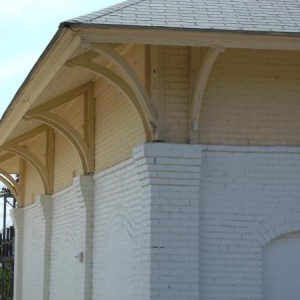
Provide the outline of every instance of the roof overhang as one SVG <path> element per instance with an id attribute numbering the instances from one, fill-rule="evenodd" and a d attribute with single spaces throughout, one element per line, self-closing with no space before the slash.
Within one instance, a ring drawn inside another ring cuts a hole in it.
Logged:
<path id="1" fill-rule="evenodd" d="M 58 71 L 63 68 L 65 63 L 76 50 L 80 44 L 81 40 L 73 31 L 66 29 L 59 29 L 28 75 L 3 115 L 0 126 L 0 144 L 3 144 L 8 138 L 12 131 L 22 119 L 27 110 L 33 105 L 36 99 L 54 78 Z"/>
<path id="2" fill-rule="evenodd" d="M 56 74 L 65 67 L 65 62 L 70 59 L 75 52 L 84 44 L 93 43 L 112 43 L 162 45 L 191 46 L 198 47 L 229 48 L 260 49 L 273 50 L 287 50 L 300 51 L 300 40 L 299 36 L 285 34 L 281 35 L 277 34 L 276 35 L 260 33 L 218 31 L 201 31 L 176 29 L 154 28 L 150 28 L 106 27 L 95 25 L 62 23 L 59 29 L 33 68 L 20 88 L 3 116 L 0 126 L 0 145 L 8 140 L 12 131 L 21 121 L 26 112 L 35 105 L 36 100 L 39 96 L 55 78 Z"/>

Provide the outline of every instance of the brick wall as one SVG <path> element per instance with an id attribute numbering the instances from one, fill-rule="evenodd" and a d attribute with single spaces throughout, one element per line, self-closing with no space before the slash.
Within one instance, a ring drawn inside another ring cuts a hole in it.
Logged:
<path id="1" fill-rule="evenodd" d="M 199 298 L 199 190 L 201 159 L 201 145 L 182 145 L 158 143 L 143 145 L 135 149 L 134 157 L 139 168 L 143 184 L 151 189 L 151 199 L 150 206 L 151 222 L 150 226 L 151 238 L 150 248 L 151 252 L 150 260 L 151 264 L 150 297 L 157 300 L 176 299 L 195 300 Z"/>
<path id="2" fill-rule="evenodd" d="M 17 266 L 22 274 L 21 284 L 22 300 L 39 297 L 49 286 L 50 299 L 134 299 L 235 300 L 247 300 L 262 299 L 263 291 L 263 248 L 276 238 L 289 233 L 300 231 L 300 150 L 296 147 L 207 146 L 154 143 L 139 146 L 134 150 L 132 158 L 95 175 L 95 188 L 89 176 L 77 177 L 71 187 L 53 195 L 51 238 L 47 239 L 44 219 L 45 211 L 38 202 L 22 210 L 22 222 L 17 227 L 23 226 L 17 241 L 22 245 L 22 257 Z M 48 269 L 44 253 L 44 249 L 51 249 Z M 46 269 L 49 273 L 48 285 L 41 288 L 42 279 L 47 282 Z M 81 251 L 84 255 L 82 260 L 77 256 Z M 26 260 L 30 256 L 34 259 Z"/>
<path id="3" fill-rule="evenodd" d="M 150 241 L 149 222 L 150 215 L 149 208 L 149 198 L 141 185 L 136 167 L 132 158 L 96 175 L 95 180 L 94 230 L 93 249 L 93 299 L 149 299 L 150 257 L 150 249 L 149 245 Z"/>
<path id="4" fill-rule="evenodd" d="M 14 219 L 18 232 L 16 242 L 16 248 L 18 252 L 16 256 L 16 277 L 18 280 L 14 295 L 17 299 L 27 300 L 32 299 L 39 299 L 48 300 L 48 287 L 50 263 L 50 251 L 51 221 L 52 201 L 51 196 L 42 196 L 37 199 L 36 203 L 26 207 L 22 211 L 22 217 L 20 220 L 20 209 L 16 209 L 19 211 L 14 215 Z"/>
<path id="5" fill-rule="evenodd" d="M 43 278 L 43 265 L 44 243 L 45 234 L 43 226 L 44 220 L 38 205 L 34 204 L 29 206 L 24 209 L 24 219 L 23 242 L 22 255 L 23 253 L 22 278 L 22 300 L 42 299 L 43 293 L 43 286 L 42 282 Z M 26 259 L 30 257 L 33 259 Z"/>
<path id="6" fill-rule="evenodd" d="M 245 299 L 262 299 L 262 249 L 267 243 L 283 234 L 300 230 L 300 188 L 298 183 L 300 178 L 300 153 L 298 148 L 280 147 L 234 147 L 210 146 L 203 152 L 200 191 L 200 282 L 200 299 L 216 299 L 220 300 Z"/>
<path id="7" fill-rule="evenodd" d="M 91 208 L 93 196 L 93 183 L 89 180 L 80 180 L 81 176 L 74 179 L 72 187 L 54 195 L 53 200 L 52 228 L 51 245 L 51 266 L 49 287 L 50 293 L 49 299 L 85 299 L 91 292 L 91 287 L 86 286 L 91 270 L 91 241 L 90 234 L 92 226 L 92 210 Z M 90 179 L 87 175 L 85 178 Z"/>

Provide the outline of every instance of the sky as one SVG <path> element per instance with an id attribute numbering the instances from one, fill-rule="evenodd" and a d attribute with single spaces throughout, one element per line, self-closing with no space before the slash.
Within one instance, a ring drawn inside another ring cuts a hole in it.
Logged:
<path id="1" fill-rule="evenodd" d="M 89 13 L 108 6 L 121 2 L 123 0 L 53 0 L 49 1 L 33 0 L 0 0 L 0 31 L 1 35 L 0 50 L 0 116 L 2 116 L 5 110 L 37 60 L 57 30 L 60 22 Z"/>

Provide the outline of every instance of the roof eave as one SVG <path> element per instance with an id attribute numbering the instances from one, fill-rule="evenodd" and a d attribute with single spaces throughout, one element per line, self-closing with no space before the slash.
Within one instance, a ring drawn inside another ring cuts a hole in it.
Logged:
<path id="1" fill-rule="evenodd" d="M 73 22 L 67 21 L 61 23 L 59 27 L 62 28 L 90 28 L 113 29 L 119 29 L 142 30 L 151 30 L 166 31 L 189 32 L 217 33 L 232 34 L 266 36 L 277 36 L 296 37 L 300 37 L 300 32 L 296 31 L 295 32 L 291 31 L 282 31 L 252 30 L 241 30 L 227 29 L 227 30 L 215 28 L 204 28 L 198 29 L 200 28 L 179 27 L 161 26 L 148 26 L 132 25 L 110 24 L 101 24 L 89 22 L 87 23 Z"/>
<path id="2" fill-rule="evenodd" d="M 205 47 L 239 48 L 250 49 L 285 50 L 300 50 L 300 33 L 264 32 L 249 31 L 211 30 L 200 30 L 181 28 L 147 27 L 135 26 L 104 25 L 83 23 L 72 23 L 66 22 L 61 24 L 61 27 L 70 28 L 78 34 L 84 42 L 111 43 L 145 44 L 160 45 L 194 46 Z"/>

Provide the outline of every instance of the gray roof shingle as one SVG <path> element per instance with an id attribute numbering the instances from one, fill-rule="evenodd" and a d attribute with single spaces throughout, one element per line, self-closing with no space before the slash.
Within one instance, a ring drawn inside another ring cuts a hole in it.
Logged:
<path id="1" fill-rule="evenodd" d="M 147 28 L 152 27 L 170 29 L 201 30 L 224 31 L 254 32 L 280 34 L 292 34 L 296 35 L 300 34 L 300 0 L 129 0 L 119 4 L 73 19 L 63 22 L 61 26 L 92 26 L 115 27 L 128 27 Z"/>

